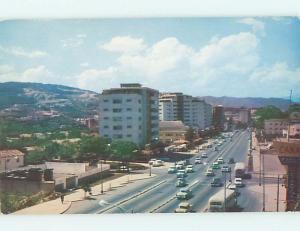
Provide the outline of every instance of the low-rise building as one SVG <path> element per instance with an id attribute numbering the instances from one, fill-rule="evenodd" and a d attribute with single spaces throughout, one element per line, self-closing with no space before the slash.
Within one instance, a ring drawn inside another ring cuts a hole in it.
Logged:
<path id="1" fill-rule="evenodd" d="M 264 130 L 266 135 L 281 136 L 283 136 L 283 131 L 288 129 L 288 121 L 285 119 L 269 119 L 264 121 Z"/>
<path id="2" fill-rule="evenodd" d="M 173 142 L 177 140 L 181 140 L 185 139 L 185 135 L 188 129 L 188 127 L 183 124 L 182 121 L 160 121 L 159 125 L 160 127 L 159 133 L 160 141 L 164 142 L 165 143 L 169 143 Z"/>
<path id="3" fill-rule="evenodd" d="M 0 172 L 4 172 L 18 168 L 24 165 L 24 153 L 18 150 L 0 150 Z"/>

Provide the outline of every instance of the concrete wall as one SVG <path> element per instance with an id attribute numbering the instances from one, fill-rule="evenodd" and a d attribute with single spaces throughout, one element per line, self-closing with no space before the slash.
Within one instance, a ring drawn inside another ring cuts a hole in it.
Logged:
<path id="1" fill-rule="evenodd" d="M 5 160 L 6 162 L 6 170 L 12 170 L 20 167 L 24 165 L 24 156 L 16 156 L 18 157 L 13 156 L 11 157 L 1 158 L 0 161 L 0 172 L 4 172 L 5 170 Z"/>
<path id="2" fill-rule="evenodd" d="M 54 190 L 55 184 L 54 186 L 54 181 L 50 181 L 42 182 L 23 180 L 19 180 L 13 179 L 14 180 L 7 179 L 3 179 L 1 180 L 0 181 L 0 192 L 4 192 L 16 194 L 21 194 L 25 195 L 26 194 L 34 194 L 38 193 L 42 191 L 47 193 L 48 192 L 53 192 Z"/>
<path id="3" fill-rule="evenodd" d="M 86 166 L 89 164 L 85 163 L 72 163 L 54 162 L 46 162 L 46 168 L 49 169 L 53 169 L 54 174 L 60 174 L 58 173 L 69 174 L 77 174 L 75 175 L 81 174 L 86 172 Z"/>

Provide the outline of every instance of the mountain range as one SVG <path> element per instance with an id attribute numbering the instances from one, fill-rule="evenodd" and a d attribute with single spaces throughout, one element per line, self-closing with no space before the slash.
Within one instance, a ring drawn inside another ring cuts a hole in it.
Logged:
<path id="1" fill-rule="evenodd" d="M 99 93 L 91 91 L 60 85 L 34 83 L 12 82 L 7 82 L 3 83 L 0 83 L 0 112 L 9 109 L 16 107 L 20 108 L 24 111 L 23 116 L 26 116 L 25 111 L 40 110 L 54 110 L 60 113 L 74 118 L 81 117 L 85 117 L 97 114 L 97 110 L 99 102 Z M 289 100 L 280 98 L 266 98 L 250 97 L 246 98 L 230 97 L 222 96 L 224 97 L 203 96 L 198 98 L 200 98 L 213 105 L 213 106 L 222 104 L 225 107 L 239 107 L 256 108 L 270 105 L 274 105 L 282 110 L 286 110 L 289 104 Z"/>

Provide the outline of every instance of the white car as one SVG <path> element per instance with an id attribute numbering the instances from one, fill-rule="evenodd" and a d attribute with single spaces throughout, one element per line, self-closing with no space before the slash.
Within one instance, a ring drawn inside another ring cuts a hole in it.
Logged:
<path id="1" fill-rule="evenodd" d="M 184 200 L 188 199 L 192 197 L 192 191 L 190 189 L 184 188 L 183 189 L 179 189 L 181 190 L 176 194 L 177 199 L 184 199 Z"/>
<path id="2" fill-rule="evenodd" d="M 161 160 L 155 160 L 157 161 L 153 162 L 152 166 L 155 167 L 159 167 L 164 165 L 163 161 Z"/>
<path id="3" fill-rule="evenodd" d="M 202 162 L 201 158 L 197 157 L 195 160 L 194 164 L 202 164 Z"/>
<path id="4" fill-rule="evenodd" d="M 181 170 L 179 169 L 184 169 L 184 165 L 182 163 L 178 163 L 177 165 L 176 163 L 176 167 L 175 165 L 176 169 Z"/>
<path id="5" fill-rule="evenodd" d="M 208 157 L 206 153 L 202 153 L 201 156 L 201 158 L 207 158 Z"/>
<path id="6" fill-rule="evenodd" d="M 177 172 L 177 170 L 175 166 L 170 166 L 168 170 L 168 173 L 172 173 L 170 174 L 175 173 Z"/>
<path id="7" fill-rule="evenodd" d="M 186 202 L 183 202 L 179 204 L 178 208 L 175 209 L 175 213 L 187 213 L 192 212 L 192 205 L 190 203 Z"/>
<path id="8" fill-rule="evenodd" d="M 234 183 L 236 186 L 237 187 L 244 187 L 244 182 L 243 184 L 242 178 L 235 178 Z"/>
<path id="9" fill-rule="evenodd" d="M 219 164 L 223 164 L 224 163 L 224 159 L 221 157 L 220 156 L 217 160 L 217 161 Z"/>
<path id="10" fill-rule="evenodd" d="M 189 173 L 190 173 L 194 172 L 193 165 L 188 165 L 186 168 L 186 172 Z"/>

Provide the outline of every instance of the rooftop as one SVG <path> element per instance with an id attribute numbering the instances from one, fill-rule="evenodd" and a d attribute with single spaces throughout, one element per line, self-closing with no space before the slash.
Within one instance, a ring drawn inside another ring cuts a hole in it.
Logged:
<path id="1" fill-rule="evenodd" d="M 0 158 L 11 157 L 20 156 L 24 156 L 24 152 L 23 154 L 21 151 L 13 149 L 14 150 L 0 150 Z"/>
<path id="2" fill-rule="evenodd" d="M 182 121 L 160 121 L 159 123 L 159 127 L 164 130 L 186 130 L 189 128 L 183 124 Z"/>

